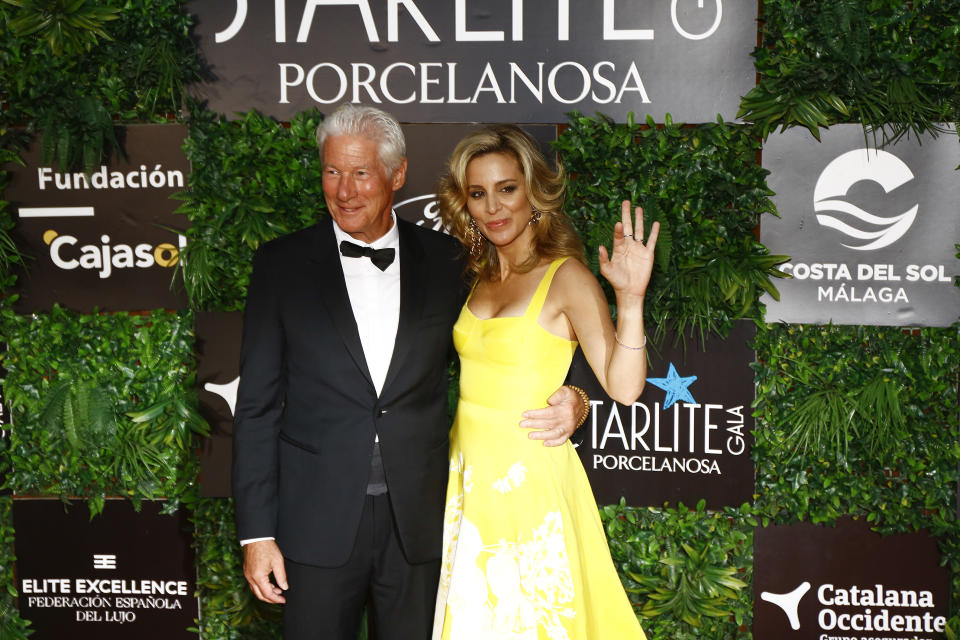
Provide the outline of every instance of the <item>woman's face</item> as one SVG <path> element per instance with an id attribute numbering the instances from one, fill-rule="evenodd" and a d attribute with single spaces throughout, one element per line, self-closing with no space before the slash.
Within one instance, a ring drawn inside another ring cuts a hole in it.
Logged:
<path id="1" fill-rule="evenodd" d="M 519 163 L 513 155 L 502 153 L 489 153 L 475 158 L 469 162 L 466 169 L 467 203 L 468 211 L 484 236 L 497 247 L 508 246 L 526 234 L 532 237 L 533 229 L 529 224 L 532 214 L 532 207 L 527 197 L 525 182 Z"/>

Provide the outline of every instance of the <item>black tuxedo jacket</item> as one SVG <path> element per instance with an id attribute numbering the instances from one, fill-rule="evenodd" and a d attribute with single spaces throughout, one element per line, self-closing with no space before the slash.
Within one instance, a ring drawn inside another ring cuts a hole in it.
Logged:
<path id="1" fill-rule="evenodd" d="M 398 220 L 401 302 L 395 347 L 380 398 L 371 381 L 349 300 L 330 218 L 312 227 L 263 245 L 256 254 L 245 310 L 240 379 L 234 429 L 233 489 L 238 539 L 275 536 L 284 556 L 299 563 L 335 567 L 347 561 L 354 542 L 365 497 L 375 434 L 379 434 L 382 461 L 400 540 L 408 561 L 417 563 L 439 558 L 441 551 L 445 490 L 448 473 L 447 367 L 451 350 L 451 331 L 464 299 L 459 245 L 453 238 Z"/>

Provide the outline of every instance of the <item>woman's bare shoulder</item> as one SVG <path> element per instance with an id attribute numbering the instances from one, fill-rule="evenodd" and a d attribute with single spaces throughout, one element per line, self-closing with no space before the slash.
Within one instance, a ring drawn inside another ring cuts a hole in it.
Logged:
<path id="1" fill-rule="evenodd" d="M 573 303 L 582 302 L 587 295 L 596 296 L 601 290 L 595 277 L 588 267 L 574 257 L 565 261 L 558 269 L 555 275 L 552 288 L 558 292 L 564 303 Z"/>
<path id="2" fill-rule="evenodd" d="M 564 286 L 568 284 L 574 286 L 582 285 L 587 282 L 596 283 L 596 279 L 588 267 L 579 260 L 575 258 L 569 258 L 559 267 L 554 278 L 556 282 Z"/>

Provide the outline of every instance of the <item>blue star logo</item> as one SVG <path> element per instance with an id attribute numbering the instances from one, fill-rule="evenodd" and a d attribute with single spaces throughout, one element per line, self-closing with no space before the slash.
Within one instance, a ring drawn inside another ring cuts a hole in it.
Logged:
<path id="1" fill-rule="evenodd" d="M 692 376 L 684 377 L 680 377 L 672 361 L 669 366 L 667 377 L 663 378 L 646 378 L 648 382 L 666 391 L 666 398 L 663 405 L 664 410 L 668 409 L 679 400 L 691 404 L 697 404 L 688 388 L 693 382 L 697 380 L 697 376 Z"/>

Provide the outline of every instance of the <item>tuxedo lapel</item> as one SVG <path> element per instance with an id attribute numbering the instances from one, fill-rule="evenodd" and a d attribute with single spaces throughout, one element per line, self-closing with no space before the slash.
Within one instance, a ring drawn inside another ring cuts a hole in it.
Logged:
<path id="1" fill-rule="evenodd" d="M 314 250 L 310 262 L 315 271 L 314 280 L 317 284 L 320 297 L 347 350 L 367 381 L 373 387 L 372 379 L 369 372 L 349 298 L 349 296 L 332 226 L 332 218 L 318 223 Z"/>
<path id="2" fill-rule="evenodd" d="M 383 387 L 383 395 L 402 369 L 404 362 L 416 348 L 418 329 L 423 308 L 426 259 L 424 252 L 411 224 L 398 219 L 400 270 L 401 287 L 400 292 L 400 309 L 398 325 L 393 352 Z"/>

